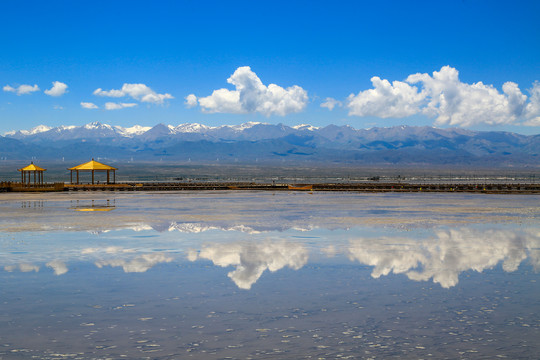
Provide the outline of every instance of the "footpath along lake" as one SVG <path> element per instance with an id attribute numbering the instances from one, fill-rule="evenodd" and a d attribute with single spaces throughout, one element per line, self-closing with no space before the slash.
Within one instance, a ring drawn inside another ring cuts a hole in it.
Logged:
<path id="1" fill-rule="evenodd" d="M 530 359 L 539 357 L 540 346 L 540 195 L 510 195 L 439 193 L 348 193 L 227 191 L 217 192 L 99 192 L 69 193 L 6 193 L 0 195 L 0 358 L 9 359 L 292 359 L 485 358 Z"/>

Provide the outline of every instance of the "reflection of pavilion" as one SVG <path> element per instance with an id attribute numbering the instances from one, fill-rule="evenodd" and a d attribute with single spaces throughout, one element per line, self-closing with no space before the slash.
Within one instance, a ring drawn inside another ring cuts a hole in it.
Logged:
<path id="1" fill-rule="evenodd" d="M 106 202 L 103 202 L 91 200 L 91 203 L 85 202 L 81 202 L 77 199 L 74 205 L 72 201 L 72 206 L 69 208 L 78 211 L 84 211 L 82 212 L 91 211 L 110 211 L 116 209 L 115 200 L 111 201 L 106 199 Z"/>
<path id="2" fill-rule="evenodd" d="M 17 170 L 21 172 L 21 184 L 26 187 L 31 186 L 31 176 L 33 173 L 33 186 L 43 186 L 43 174 L 46 170 L 32 163 L 24 167 Z"/>
<path id="3" fill-rule="evenodd" d="M 79 184 L 79 171 L 91 172 L 92 180 L 91 184 L 94 184 L 94 173 L 97 171 L 105 171 L 107 174 L 107 179 L 106 183 L 109 184 L 111 183 L 110 178 L 110 173 L 112 170 L 113 176 L 112 183 L 115 183 L 115 171 L 118 169 L 111 166 L 103 164 L 92 159 L 91 161 L 84 163 L 74 167 L 67 169 L 71 171 L 71 184 L 74 184 L 73 179 L 73 171 L 77 172 L 76 173 L 76 180 L 75 184 Z"/>

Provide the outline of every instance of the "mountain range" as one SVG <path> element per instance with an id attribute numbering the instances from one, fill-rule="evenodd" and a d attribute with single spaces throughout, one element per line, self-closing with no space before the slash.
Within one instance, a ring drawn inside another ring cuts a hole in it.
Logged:
<path id="1" fill-rule="evenodd" d="M 473 131 L 456 128 L 442 129 L 431 127 L 400 126 L 385 128 L 357 129 L 347 125 L 343 126 L 330 125 L 323 127 L 307 125 L 289 126 L 250 122 L 239 125 L 226 125 L 213 127 L 195 123 L 188 123 L 175 126 L 160 124 L 153 127 L 133 126 L 127 128 L 95 122 L 81 126 L 61 126 L 52 128 L 42 124 L 30 130 L 11 131 L 0 137 L 0 159 L 21 160 L 35 159 L 48 161 L 61 159 L 77 161 L 93 157 L 113 161 L 154 161 L 216 163 L 302 163 L 343 165 L 420 166 L 424 167 L 435 166 L 529 167 L 537 168 L 540 164 L 540 135 L 523 135 L 509 132 Z"/>

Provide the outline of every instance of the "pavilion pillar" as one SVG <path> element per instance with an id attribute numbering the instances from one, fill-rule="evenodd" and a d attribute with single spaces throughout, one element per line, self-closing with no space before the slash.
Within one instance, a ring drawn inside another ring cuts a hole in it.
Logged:
<path id="1" fill-rule="evenodd" d="M 79 182 L 79 172 L 80 171 L 76 170 L 76 183 L 78 186 Z"/>
<path id="2" fill-rule="evenodd" d="M 107 170 L 107 184 L 109 184 L 110 180 L 109 172 L 111 171 Z"/>
<path id="3" fill-rule="evenodd" d="M 92 186 L 94 183 L 94 170 L 90 171 L 92 172 Z"/>

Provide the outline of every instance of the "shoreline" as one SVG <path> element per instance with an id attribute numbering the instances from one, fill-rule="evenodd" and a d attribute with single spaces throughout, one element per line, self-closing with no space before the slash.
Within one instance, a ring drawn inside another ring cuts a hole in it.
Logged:
<path id="1" fill-rule="evenodd" d="M 0 187 L 0 192 L 52 192 L 101 191 L 306 191 L 311 192 L 315 191 L 334 192 L 365 192 L 369 193 L 386 192 L 407 193 L 430 192 L 446 192 L 500 194 L 540 194 L 540 183 L 529 183 L 525 184 L 513 183 L 433 183 L 387 182 L 371 182 L 347 184 L 343 183 L 322 183 L 304 184 L 236 182 L 191 182 L 187 183 L 179 182 L 125 182 L 113 184 L 80 184 L 48 183 L 41 185 L 24 185 L 20 183 L 10 182 L 1 182 Z"/>

